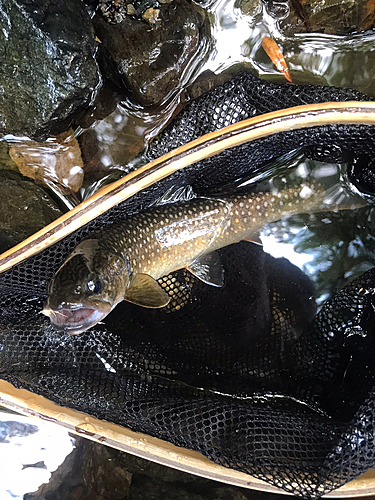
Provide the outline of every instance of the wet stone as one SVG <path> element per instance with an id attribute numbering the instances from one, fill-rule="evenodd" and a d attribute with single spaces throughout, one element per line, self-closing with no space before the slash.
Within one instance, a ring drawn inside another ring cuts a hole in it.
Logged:
<path id="1" fill-rule="evenodd" d="M 260 13 L 262 7 L 261 0 L 237 0 L 236 2 L 236 6 L 238 6 L 243 13 L 244 14 L 248 16 L 253 16 Z"/>
<path id="2" fill-rule="evenodd" d="M 161 4 L 171 3 L 174 0 L 100 0 L 98 6 L 102 16 L 107 22 L 115 24 L 120 23 L 128 16 L 133 16 L 147 20 L 150 14 L 143 15 L 150 10 L 158 10 L 157 7 Z"/>
<path id="3" fill-rule="evenodd" d="M 0 192 L 8 195 L 0 197 L 0 252 L 3 252 L 22 241 L 26 238 L 47 225 L 60 216 L 62 212 L 46 192 L 32 181 L 23 177 L 17 173 L 3 170 L 5 171 L 0 171 Z"/>
<path id="4" fill-rule="evenodd" d="M 293 0 L 290 4 L 290 13 L 280 24 L 281 30 L 292 33 L 297 31 L 316 32 L 321 32 L 329 34 L 346 34 L 366 30 L 372 28 L 375 23 L 375 13 L 373 0 Z M 270 1 L 271 7 L 279 2 Z"/>
<path id="5" fill-rule="evenodd" d="M 67 129 L 67 125 L 74 113 L 89 104 L 101 82 L 101 78 L 95 58 L 97 43 L 91 21 L 81 0 L 71 0 L 65 3 L 58 0 L 39 0 L 35 10 L 35 2 L 27 0 L 4 0 L 0 5 L 0 134 L 10 134 L 28 136 L 38 140 L 44 139 L 50 132 L 57 133 Z"/>
<path id="6" fill-rule="evenodd" d="M 127 7 L 127 14 L 130 15 L 134 15 L 136 12 L 135 8 L 133 4 L 128 4 Z"/>
<path id="7" fill-rule="evenodd" d="M 18 168 L 17 166 L 11 158 L 9 154 L 9 146 L 7 142 L 5 141 L 0 141 L 0 170 L 13 170 L 17 172 L 18 172 Z"/>
<path id="8" fill-rule="evenodd" d="M 61 192 L 67 194 L 71 191 L 77 192 L 82 185 L 84 174 L 84 167 L 81 155 L 80 147 L 72 129 L 68 131 L 51 138 L 44 142 L 39 142 L 27 140 L 21 140 L 13 142 L 10 147 L 9 152 L 10 156 L 18 168 L 21 174 L 31 178 L 43 184 L 54 183 Z"/>
<path id="9" fill-rule="evenodd" d="M 94 498 L 105 500 L 109 498 L 116 500 L 121 500 L 127 498 L 132 478 L 132 474 L 122 467 L 121 461 L 116 460 L 116 456 L 110 448 L 98 445 L 92 445 L 86 448 L 86 455 L 84 463 L 82 467 L 83 471 L 84 481 L 86 485 L 91 492 L 95 492 Z"/>
<path id="10" fill-rule="evenodd" d="M 155 9 L 151 7 L 147 9 L 142 16 L 143 19 L 151 24 L 155 24 L 159 21 L 160 9 Z"/>
<path id="11" fill-rule="evenodd" d="M 117 23 L 122 22 L 125 18 L 127 14 L 127 3 L 123 0 L 101 0 L 99 3 L 99 8 L 104 19 L 108 22 L 113 23 Z"/>
<path id="12" fill-rule="evenodd" d="M 202 54 L 205 33 L 208 29 L 208 22 L 203 10 L 189 2 L 185 0 L 175 0 L 169 4 L 161 4 L 158 8 L 148 7 L 143 13 L 143 20 L 126 15 L 121 23 L 113 24 L 107 22 L 100 13 L 93 19 L 97 35 L 108 52 L 116 67 L 125 88 L 131 91 L 133 101 L 144 106 L 151 106 L 159 104 L 167 98 L 179 85 L 181 77 L 194 58 Z"/>

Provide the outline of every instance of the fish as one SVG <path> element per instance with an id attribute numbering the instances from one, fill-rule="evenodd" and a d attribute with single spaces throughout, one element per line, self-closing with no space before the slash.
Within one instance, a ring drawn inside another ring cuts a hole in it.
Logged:
<path id="1" fill-rule="evenodd" d="M 100 322 L 123 300 L 148 308 L 161 308 L 168 305 L 170 297 L 156 281 L 162 277 L 176 270 L 185 268 L 202 281 L 213 286 L 220 287 L 224 286 L 224 270 L 217 250 L 243 240 L 259 242 L 257 235 L 264 226 L 287 215 L 332 210 L 334 205 L 331 196 L 327 205 L 327 192 L 319 183 L 309 184 L 304 182 L 296 187 L 286 188 L 276 193 L 271 191 L 212 198 L 194 197 L 177 201 L 178 197 L 168 196 L 173 202 L 162 202 L 93 233 L 80 242 L 58 270 L 49 285 L 48 294 L 42 313 L 49 317 L 54 330 L 72 334 L 80 334 Z M 343 208 L 355 208 L 359 204 L 351 202 Z"/>

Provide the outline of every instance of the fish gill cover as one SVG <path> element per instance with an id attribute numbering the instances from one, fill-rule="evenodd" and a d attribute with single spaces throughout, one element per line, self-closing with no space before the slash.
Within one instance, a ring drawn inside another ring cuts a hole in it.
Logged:
<path id="1" fill-rule="evenodd" d="M 287 260 L 271 257 L 258 246 L 243 242 L 218 250 L 227 276 L 224 288 L 209 287 L 183 270 L 161 279 L 160 283 L 184 307 L 149 310 L 123 301 L 98 325 L 78 336 L 56 334 L 47 318 L 40 314 L 47 295 L 48 284 L 63 261 L 84 237 L 152 204 L 173 186 L 191 185 L 198 195 L 208 196 L 224 189 L 237 189 L 234 181 L 243 175 L 249 178 L 260 172 L 264 162 L 301 147 L 318 158 L 352 159 L 351 181 L 368 192 L 375 192 L 371 161 L 375 158 L 374 127 L 333 125 L 286 132 L 226 151 L 176 173 L 115 207 L 66 238 L 0 276 L 0 377 L 20 388 L 26 388 L 57 403 L 200 452 L 217 463 L 256 476 L 295 494 L 308 498 L 316 498 L 350 480 L 374 465 L 375 379 L 374 351 L 375 347 L 375 269 L 370 269 L 327 300 L 317 313 L 312 281 Z M 281 86 L 259 81 L 249 75 L 241 75 L 191 103 L 161 136 L 148 153 L 157 156 L 206 132 L 257 114 L 302 103 L 341 100 L 366 100 L 366 96 L 354 91 L 333 88 Z M 179 295 L 178 282 L 184 285 L 190 296 Z"/>

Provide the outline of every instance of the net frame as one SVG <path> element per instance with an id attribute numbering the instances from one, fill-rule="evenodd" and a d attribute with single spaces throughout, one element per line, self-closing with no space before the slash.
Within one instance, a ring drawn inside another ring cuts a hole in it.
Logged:
<path id="1" fill-rule="evenodd" d="M 8 382 L 0 379 L 0 405 L 24 415 L 39 420 L 46 420 L 56 423 L 76 435 L 159 464 L 202 477 L 231 485 L 269 493 L 284 494 L 290 494 L 284 490 L 250 475 L 230 469 L 214 463 L 196 451 L 178 447 L 166 441 L 136 432 L 119 425 L 104 421 L 72 409 L 60 406 L 44 397 L 22 389 L 18 389 Z M 375 495 L 375 469 L 371 469 L 366 473 L 324 496 L 324 498 L 357 498 L 365 496 Z"/>

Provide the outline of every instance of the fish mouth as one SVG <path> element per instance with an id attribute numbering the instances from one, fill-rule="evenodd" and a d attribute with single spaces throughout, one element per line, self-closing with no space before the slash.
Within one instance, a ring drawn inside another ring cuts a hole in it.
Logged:
<path id="1" fill-rule="evenodd" d="M 50 318 L 51 323 L 55 330 L 71 334 L 79 334 L 90 328 L 96 324 L 107 315 L 107 312 L 101 312 L 94 308 L 86 307 L 81 307 L 70 308 L 68 307 L 55 310 L 45 307 L 41 312 Z"/>

